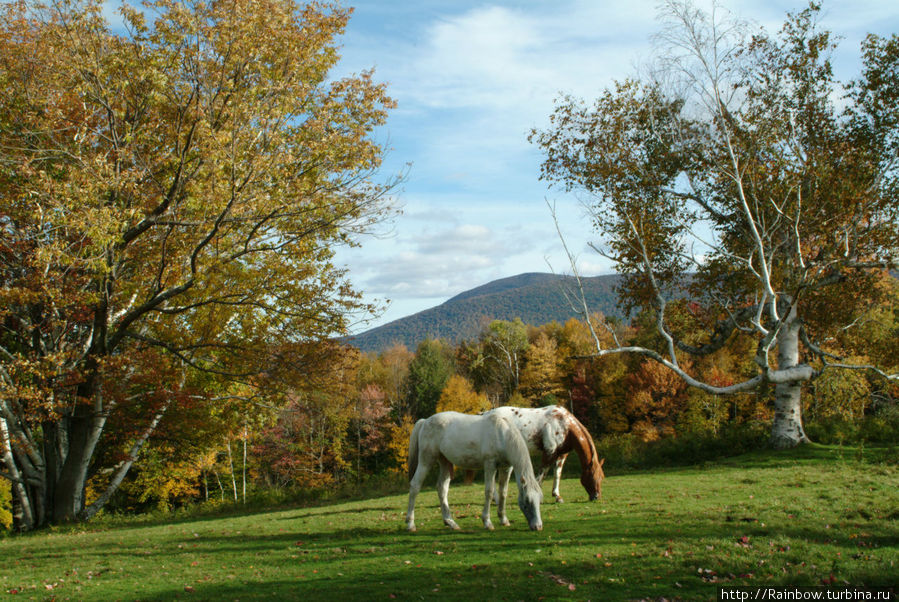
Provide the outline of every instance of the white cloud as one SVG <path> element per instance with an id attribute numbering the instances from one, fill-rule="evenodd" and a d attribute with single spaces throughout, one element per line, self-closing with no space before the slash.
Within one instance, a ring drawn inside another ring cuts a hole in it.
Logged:
<path id="1" fill-rule="evenodd" d="M 391 297 L 403 295 L 429 299 L 444 298 L 485 282 L 500 273 L 504 263 L 530 249 L 525 232 L 515 237 L 506 232 L 499 232 L 481 224 L 462 224 L 441 228 L 432 226 L 411 236 L 387 241 L 373 241 L 364 247 L 344 254 L 366 291 L 373 295 Z"/>
<path id="2" fill-rule="evenodd" d="M 395 82 L 399 98 L 430 109 L 470 108 L 541 118 L 554 97 L 561 91 L 592 96 L 613 77 L 624 77 L 635 54 L 646 47 L 654 10 L 652 1 L 637 0 L 622 11 L 620 3 L 572 2 L 542 6 L 528 11 L 502 6 L 478 7 L 434 20 L 422 30 L 419 51 L 412 54 L 399 71 L 389 75 Z"/>

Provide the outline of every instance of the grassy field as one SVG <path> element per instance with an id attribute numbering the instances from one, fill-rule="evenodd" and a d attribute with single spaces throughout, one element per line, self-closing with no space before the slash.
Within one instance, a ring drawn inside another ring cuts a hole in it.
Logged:
<path id="1" fill-rule="evenodd" d="M 482 485 L 452 484 L 449 497 L 462 531 L 452 532 L 443 527 L 432 486 L 419 495 L 416 516 L 419 531 L 411 535 L 402 529 L 406 495 L 224 517 L 207 517 L 160 522 L 104 520 L 88 525 L 0 539 L 0 598 L 59 600 L 250 600 L 273 599 L 328 600 L 549 600 L 714 599 L 721 585 L 816 585 L 896 587 L 899 580 L 899 461 L 893 451 L 810 446 L 787 453 L 760 452 L 694 467 L 620 474 L 608 465 L 603 503 L 589 503 L 576 478 L 562 482 L 565 504 L 543 504 L 544 531 L 531 533 L 516 506 L 510 515 L 514 525 L 488 533 L 481 526 Z"/>

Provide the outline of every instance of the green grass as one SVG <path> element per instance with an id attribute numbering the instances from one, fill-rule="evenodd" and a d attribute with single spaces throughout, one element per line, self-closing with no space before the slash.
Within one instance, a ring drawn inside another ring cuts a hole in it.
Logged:
<path id="1" fill-rule="evenodd" d="M 205 517 L 161 522 L 104 520 L 88 525 L 0 539 L 0 599 L 15 590 L 18 599 L 129 600 L 371 600 L 466 599 L 549 600 L 714 599 L 719 585 L 818 585 L 833 578 L 836 585 L 896 587 L 899 577 L 899 468 L 894 450 L 809 446 L 787 453 L 760 452 L 694 467 L 616 474 L 608 465 L 603 503 L 589 503 L 576 478 L 562 482 L 565 504 L 543 504 L 544 531 L 531 533 L 516 506 L 511 510 L 512 526 L 487 533 L 481 526 L 482 485 L 452 484 L 449 497 L 462 531 L 452 532 L 443 527 L 432 486 L 419 495 L 416 516 L 419 532 L 409 535 L 402 526 L 406 495 L 224 517 Z"/>

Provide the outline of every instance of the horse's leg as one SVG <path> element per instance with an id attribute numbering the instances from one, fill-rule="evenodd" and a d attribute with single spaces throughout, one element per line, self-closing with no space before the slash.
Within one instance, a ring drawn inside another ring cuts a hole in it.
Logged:
<path id="1" fill-rule="evenodd" d="M 508 496 L 509 481 L 513 468 L 510 466 L 497 470 L 497 510 L 501 526 L 508 526 L 511 524 L 506 513 L 506 503 Z"/>
<path id="2" fill-rule="evenodd" d="M 559 488 L 564 463 L 567 457 L 567 454 L 563 454 L 558 457 L 555 462 L 554 473 L 554 479 L 552 493 L 557 503 L 563 503 Z"/>
<path id="3" fill-rule="evenodd" d="M 439 458 L 440 472 L 437 482 L 437 491 L 443 518 L 445 525 L 455 530 L 459 530 L 460 528 L 457 523 L 453 520 L 448 501 L 448 496 L 449 486 L 453 471 L 453 467 L 451 463 L 442 456 Z"/>
<path id="4" fill-rule="evenodd" d="M 489 460 L 485 462 L 484 469 L 485 491 L 485 499 L 482 517 L 484 527 L 490 530 L 494 529 L 490 516 L 490 506 L 494 491 L 497 470 L 495 462 Z"/>
<path id="5" fill-rule="evenodd" d="M 411 532 L 417 531 L 414 520 L 414 506 L 417 494 L 418 494 L 430 468 L 430 462 L 422 462 L 423 458 L 419 457 L 419 462 L 414 475 L 410 481 L 410 488 L 409 501 L 407 513 L 407 529 Z"/>

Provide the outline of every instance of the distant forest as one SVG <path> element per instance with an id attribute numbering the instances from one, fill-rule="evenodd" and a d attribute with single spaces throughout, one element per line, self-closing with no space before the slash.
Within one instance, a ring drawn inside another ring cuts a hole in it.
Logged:
<path id="1" fill-rule="evenodd" d="M 422 340 L 441 338 L 452 344 L 475 338 L 492 320 L 512 320 L 519 317 L 525 324 L 541 325 L 556 321 L 562 323 L 577 315 L 565 296 L 563 290 L 576 291 L 575 277 L 541 273 L 527 273 L 494 281 L 460 294 L 438 306 L 392 322 L 357 335 L 347 342 L 364 351 L 381 351 L 398 342 L 413 350 Z M 608 316 L 623 317 L 617 303 L 616 286 L 620 278 L 617 274 L 582 278 L 586 300 L 591 312 L 598 311 Z"/>

